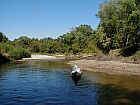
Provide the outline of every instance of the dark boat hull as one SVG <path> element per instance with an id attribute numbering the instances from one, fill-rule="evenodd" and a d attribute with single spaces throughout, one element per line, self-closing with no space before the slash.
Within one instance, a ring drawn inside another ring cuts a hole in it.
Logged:
<path id="1" fill-rule="evenodd" d="M 74 72 L 76 73 L 72 73 L 71 75 L 73 80 L 79 80 L 81 77 L 82 73 Z"/>
<path id="2" fill-rule="evenodd" d="M 81 76 L 81 73 L 75 72 L 70 74 L 74 77 L 76 77 Z"/>

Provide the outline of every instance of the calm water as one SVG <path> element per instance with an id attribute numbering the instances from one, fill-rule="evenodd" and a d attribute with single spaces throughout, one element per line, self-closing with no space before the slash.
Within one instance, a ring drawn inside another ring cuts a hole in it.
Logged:
<path id="1" fill-rule="evenodd" d="M 140 105 L 140 77 L 134 76 L 112 76 L 104 74 L 101 74 L 89 72 L 84 72 L 80 80 L 76 81 L 72 80 L 71 75 L 70 77 L 71 68 L 70 66 L 63 62 L 57 62 L 37 61 L 32 61 L 22 64 L 6 64 L 1 66 L 0 69 L 0 105 Z"/>

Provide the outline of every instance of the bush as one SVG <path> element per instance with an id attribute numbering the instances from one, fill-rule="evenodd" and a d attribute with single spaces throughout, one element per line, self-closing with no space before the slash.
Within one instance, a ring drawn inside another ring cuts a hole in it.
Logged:
<path id="1" fill-rule="evenodd" d="M 23 58 L 27 58 L 31 56 L 30 52 L 27 50 L 23 48 L 16 48 L 14 49 L 9 51 L 10 58 L 11 58 L 15 60 L 22 59 Z"/>
<path id="2" fill-rule="evenodd" d="M 5 62 L 7 62 L 11 60 L 6 56 L 0 53 L 0 63 Z"/>
<path id="3" fill-rule="evenodd" d="M 133 60 L 136 61 L 140 61 L 140 51 L 137 51 L 132 57 Z"/>

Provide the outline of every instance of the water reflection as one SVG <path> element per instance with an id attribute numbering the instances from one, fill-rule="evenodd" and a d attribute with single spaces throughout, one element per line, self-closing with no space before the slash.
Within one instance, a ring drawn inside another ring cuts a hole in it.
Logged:
<path id="1" fill-rule="evenodd" d="M 133 90 L 133 91 L 126 88 L 122 88 L 118 86 L 116 86 L 112 84 L 109 84 L 105 85 L 100 85 L 100 87 L 98 93 L 98 105 L 140 105 L 140 99 L 139 101 L 140 95 L 140 91 L 136 90 Z"/>
<path id="2" fill-rule="evenodd" d="M 139 96 L 140 98 L 140 77 L 138 76 L 134 76 L 118 75 L 109 75 L 102 73 L 97 73 L 87 72 L 85 74 L 89 80 L 97 84 L 98 91 L 97 92 L 97 105 L 140 105 L 140 101 Z"/>
<path id="3" fill-rule="evenodd" d="M 77 75 L 79 76 L 71 76 L 73 81 L 74 81 L 75 85 L 77 85 L 79 80 L 80 80 L 82 75 Z"/>

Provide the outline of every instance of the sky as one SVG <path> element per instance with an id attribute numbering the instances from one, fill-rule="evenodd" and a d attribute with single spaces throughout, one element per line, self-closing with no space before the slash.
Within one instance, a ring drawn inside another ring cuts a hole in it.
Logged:
<path id="1" fill-rule="evenodd" d="M 11 40 L 12 40 L 19 37 L 23 35 L 26 35 L 30 37 L 39 38 L 51 37 L 55 38 L 67 32 L 71 31 L 71 28 L 77 26 L 81 24 L 86 24 L 91 25 L 94 29 L 98 26 L 99 22 L 99 17 L 98 19 L 96 15 L 98 11 L 100 4 L 104 1 L 102 0 L 0 0 L 0 32 L 2 32 Z"/>

